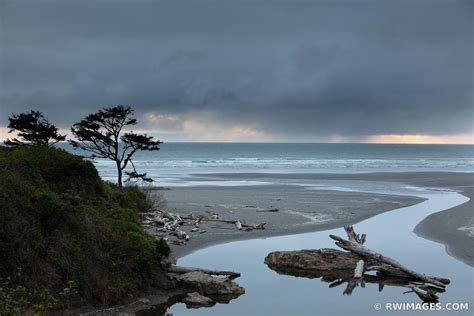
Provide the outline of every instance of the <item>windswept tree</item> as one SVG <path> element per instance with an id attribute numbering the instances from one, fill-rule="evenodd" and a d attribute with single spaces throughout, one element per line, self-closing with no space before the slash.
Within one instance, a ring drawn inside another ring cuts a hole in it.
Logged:
<path id="1" fill-rule="evenodd" d="M 142 150 L 149 151 L 157 151 L 161 142 L 153 140 L 153 137 L 145 134 L 138 134 L 131 131 L 126 132 L 125 130 L 130 127 L 137 124 L 137 120 L 132 118 L 134 111 L 130 106 L 126 106 L 118 105 L 118 106 L 102 109 L 95 113 L 89 115 L 84 119 L 78 123 L 74 124 L 71 129 L 72 133 L 78 140 L 70 140 L 70 142 L 75 149 L 81 149 L 91 153 L 92 158 L 102 158 L 109 159 L 115 162 L 117 170 L 117 181 L 120 188 L 123 184 L 123 173 L 127 174 L 131 178 L 150 182 L 153 180 L 146 176 L 146 173 L 138 173 L 133 163 L 132 158 L 135 153 Z M 134 171 L 128 172 L 124 170 L 130 165 Z"/>
<path id="2" fill-rule="evenodd" d="M 9 119 L 9 133 L 16 132 L 18 138 L 6 139 L 4 142 L 5 145 L 15 146 L 36 145 L 42 145 L 51 146 L 60 141 L 64 141 L 67 136 L 59 134 L 57 127 L 49 123 L 42 113 L 38 111 L 31 110 L 30 112 L 21 113 L 17 115 L 13 114 Z"/>

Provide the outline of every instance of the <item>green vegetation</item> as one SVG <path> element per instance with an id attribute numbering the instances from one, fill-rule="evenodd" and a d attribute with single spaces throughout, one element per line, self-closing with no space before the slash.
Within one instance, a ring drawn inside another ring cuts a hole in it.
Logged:
<path id="1" fill-rule="evenodd" d="M 144 194 L 136 187 L 119 188 L 115 185 L 102 181 L 91 162 L 70 154 L 63 150 L 44 146 L 22 146 L 13 148 L 0 148 L 0 315 L 19 314 L 27 307 L 32 311 L 40 312 L 47 309 L 67 307 L 76 302 L 106 305 L 119 302 L 129 295 L 161 287 L 165 279 L 159 262 L 163 256 L 168 256 L 170 250 L 165 242 L 156 240 L 144 232 L 139 219 L 139 213 L 150 207 Z"/>
<path id="2" fill-rule="evenodd" d="M 21 113 L 17 115 L 12 115 L 9 119 L 9 133 L 16 132 L 18 138 L 8 139 L 4 141 L 5 144 L 10 146 L 41 145 L 52 146 L 58 142 L 66 140 L 66 136 L 59 134 L 57 127 L 49 123 L 49 121 L 45 118 L 41 112 L 32 110 L 29 112 Z"/>

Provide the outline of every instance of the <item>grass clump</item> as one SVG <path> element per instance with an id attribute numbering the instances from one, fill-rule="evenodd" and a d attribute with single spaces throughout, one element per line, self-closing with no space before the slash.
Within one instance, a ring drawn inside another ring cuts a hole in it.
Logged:
<path id="1" fill-rule="evenodd" d="M 91 162 L 58 149 L 41 146 L 20 147 L 0 149 L 0 250 L 2 257 L 0 264 L 0 315 L 16 314 L 23 308 L 44 309 L 69 306 L 74 300 L 105 305 L 118 303 L 127 296 L 162 286 L 165 281 L 160 260 L 170 254 L 166 242 L 156 240 L 144 232 L 138 214 L 149 209 L 150 205 L 143 193 L 136 187 L 121 188 L 101 180 L 96 169 Z"/>

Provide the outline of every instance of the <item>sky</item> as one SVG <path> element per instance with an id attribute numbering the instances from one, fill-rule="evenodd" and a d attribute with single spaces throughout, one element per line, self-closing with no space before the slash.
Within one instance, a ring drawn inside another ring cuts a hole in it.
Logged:
<path id="1" fill-rule="evenodd" d="M 42 111 L 49 120 L 67 132 L 71 125 L 100 108 L 120 104 L 134 107 L 139 124 L 135 129 L 155 136 L 164 141 L 297 142 L 473 143 L 473 26 L 474 2 L 469 0 L 312 0 L 190 0 L 186 1 L 104 0 L 0 0 L 0 139 L 7 138 L 8 115 L 33 109 Z"/>

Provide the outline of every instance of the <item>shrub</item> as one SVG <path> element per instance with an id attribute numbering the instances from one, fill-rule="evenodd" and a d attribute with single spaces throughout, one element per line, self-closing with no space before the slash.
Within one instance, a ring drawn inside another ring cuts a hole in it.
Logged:
<path id="1" fill-rule="evenodd" d="M 28 293 L 25 287 L 19 285 L 15 286 L 11 284 L 9 279 L 5 280 L 0 280 L 0 315 L 17 315 L 21 313 L 25 309 L 28 304 Z"/>
<path id="2" fill-rule="evenodd" d="M 26 305 L 33 306 L 38 310 L 69 305 L 72 294 L 89 303 L 109 304 L 118 302 L 127 295 L 162 286 L 163 273 L 159 263 L 162 257 L 169 255 L 169 249 L 165 241 L 156 241 L 143 230 L 138 214 L 148 209 L 150 205 L 145 196 L 138 188 L 132 187 L 121 188 L 102 181 L 92 163 L 62 150 L 43 146 L 31 146 L 5 149 L 0 149 L 0 252 L 2 256 L 0 263 L 0 278 L 6 279 L 19 270 L 22 276 L 12 280 L 7 290 L 1 285 L 0 306 L 6 310 L 21 309 Z M 32 289 L 26 304 L 18 293 L 23 289 Z"/>
<path id="3" fill-rule="evenodd" d="M 163 255 L 164 257 L 168 257 L 171 253 L 171 250 L 169 246 L 166 241 L 162 238 L 161 238 L 158 240 L 155 239 L 155 245 L 157 253 Z"/>

